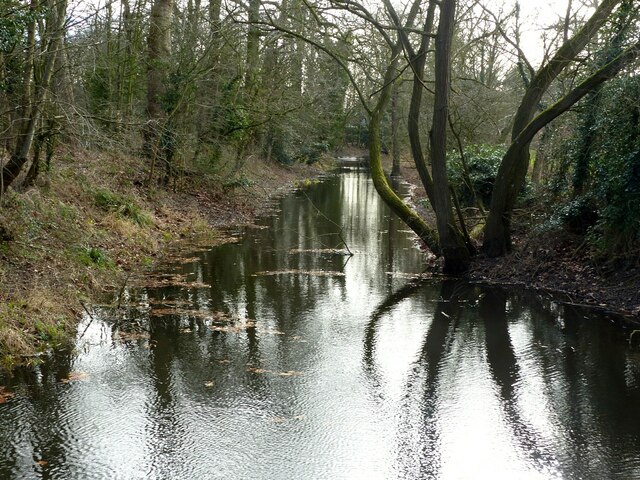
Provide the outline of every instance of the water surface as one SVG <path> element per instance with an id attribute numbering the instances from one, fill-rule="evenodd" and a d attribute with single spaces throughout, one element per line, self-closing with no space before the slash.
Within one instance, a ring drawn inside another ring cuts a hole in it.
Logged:
<path id="1" fill-rule="evenodd" d="M 98 308 L 96 320 L 84 319 L 76 354 L 56 357 L 34 371 L 21 372 L 13 379 L 0 379 L 15 395 L 0 407 L 0 478 L 47 478 L 402 479 L 441 478 L 570 479 L 640 478 L 640 353 L 630 348 L 606 317 L 519 292 L 423 278 L 424 258 L 410 232 L 382 205 L 366 173 L 350 172 L 281 200 L 279 213 L 260 222 L 265 228 L 248 228 L 241 241 L 177 259 L 151 279 L 148 288 L 127 291 L 126 306 L 120 313 Z M 355 256 L 341 255 L 343 237 Z"/>

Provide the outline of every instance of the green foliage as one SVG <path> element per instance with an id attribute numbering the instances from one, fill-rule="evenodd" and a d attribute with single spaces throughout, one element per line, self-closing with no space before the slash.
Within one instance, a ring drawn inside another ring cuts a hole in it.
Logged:
<path id="1" fill-rule="evenodd" d="M 25 8 L 17 2 L 9 0 L 0 10 L 0 52 L 5 53 L 11 52 L 22 39 L 23 34 L 27 24 L 30 19 L 30 14 L 29 10 Z"/>
<path id="2" fill-rule="evenodd" d="M 364 117 L 361 117 L 354 119 L 355 121 L 345 125 L 345 141 L 347 144 L 356 145 L 361 147 L 365 147 L 368 145 L 369 141 L 368 120 Z"/>
<path id="3" fill-rule="evenodd" d="M 640 102 L 640 78 L 628 76 L 612 80 L 601 88 L 596 95 L 587 97 L 577 110 L 572 136 L 564 143 L 570 147 L 559 155 L 556 174 L 551 183 L 551 203 L 556 213 L 553 217 L 570 231 L 579 234 L 586 234 L 589 243 L 600 256 L 636 256 L 640 243 Z M 558 197 L 562 198 L 562 192 L 572 191 L 573 195 L 558 206 Z"/>
<path id="4" fill-rule="evenodd" d="M 637 250 L 640 243 L 640 151 L 635 151 L 628 155 L 620 173 L 603 179 L 599 182 L 598 189 L 603 195 L 604 201 L 600 210 L 600 219 L 595 226 L 590 237 L 592 241 L 603 253 L 608 252 L 633 255 Z"/>
<path id="5" fill-rule="evenodd" d="M 141 226 L 149 225 L 152 223 L 148 216 L 144 214 L 138 205 L 132 200 L 107 190 L 98 190 L 95 195 L 95 204 L 104 210 L 116 213 L 131 220 Z"/>
<path id="6" fill-rule="evenodd" d="M 563 225 L 570 231 L 577 234 L 585 234 L 598 222 L 598 212 L 595 200 L 591 195 L 586 195 L 577 198 L 569 202 L 560 209 L 557 214 Z"/>
<path id="7" fill-rule="evenodd" d="M 500 163 L 506 151 L 503 146 L 483 145 L 471 145 L 465 151 L 465 158 L 468 170 L 468 174 L 471 184 L 465 179 L 463 163 L 458 151 L 450 152 L 449 157 L 448 170 L 450 182 L 456 192 L 461 203 L 469 206 L 474 205 L 472 187 L 482 204 L 488 206 Z"/>
<path id="8" fill-rule="evenodd" d="M 308 145 L 303 148 L 301 153 L 302 157 L 307 164 L 311 164 L 315 163 L 320 160 L 322 154 L 328 152 L 329 148 L 329 143 L 325 141 L 320 141 Z"/>
<path id="9" fill-rule="evenodd" d="M 267 149 L 271 148 L 271 156 L 277 160 L 280 163 L 284 165 L 290 165 L 294 163 L 294 158 L 288 150 L 287 145 L 291 143 L 288 134 L 278 125 L 272 125 L 267 134 Z"/>

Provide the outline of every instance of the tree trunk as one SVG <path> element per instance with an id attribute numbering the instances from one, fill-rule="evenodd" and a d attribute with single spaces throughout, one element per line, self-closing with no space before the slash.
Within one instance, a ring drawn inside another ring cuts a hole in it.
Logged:
<path id="1" fill-rule="evenodd" d="M 248 9 L 248 20 L 249 24 L 247 36 L 245 70 L 245 90 L 249 96 L 253 95 L 257 80 L 258 65 L 259 59 L 259 46 L 260 32 L 259 28 L 256 24 L 260 19 L 259 14 L 260 4 L 260 0 L 249 0 Z"/>
<path id="2" fill-rule="evenodd" d="M 383 200 L 389 207 L 408 227 L 412 229 L 435 255 L 441 254 L 437 233 L 393 191 L 387 179 L 382 166 L 380 132 L 380 125 L 382 116 L 380 111 L 374 111 L 370 118 L 369 131 L 369 162 L 373 183 L 378 193 Z M 389 92 L 386 95 L 388 100 Z"/>
<path id="3" fill-rule="evenodd" d="M 436 2 L 430 0 L 424 26 L 424 34 L 422 37 L 421 44 L 417 54 L 410 59 L 414 76 L 408 122 L 408 131 L 413 159 L 429 200 L 432 206 L 434 205 L 434 192 L 433 181 L 427 167 L 424 153 L 420 136 L 420 122 L 423 91 L 424 89 L 424 73 L 431 37 L 435 15 Z M 409 38 L 404 37 L 405 48 Z"/>
<path id="4" fill-rule="evenodd" d="M 553 105 L 533 119 L 511 144 L 503 159 L 503 164 L 513 165 L 515 169 L 519 167 L 518 161 L 529 154 L 529 146 L 534 136 L 546 125 L 566 111 L 586 95 L 608 80 L 614 77 L 617 73 L 640 55 L 640 41 L 627 49 L 612 61 L 573 89 Z M 498 220 L 494 218 L 492 224 L 488 223 L 492 218 L 493 202 L 504 205 L 509 205 L 512 210 L 516 197 L 509 197 L 505 195 L 517 195 L 522 185 L 516 189 L 510 190 L 502 188 L 497 196 L 495 188 L 492 198 L 492 207 L 485 231 L 485 241 L 483 247 L 489 255 L 499 255 L 507 251 L 510 247 L 509 223 L 510 219 L 508 216 Z M 486 236 L 487 227 L 493 235 L 489 240 Z"/>
<path id="5" fill-rule="evenodd" d="M 449 105 L 450 75 L 451 47 L 455 18 L 456 0 L 441 0 L 440 5 L 440 14 L 438 30 L 435 43 L 435 98 L 431 136 L 431 147 L 432 169 L 434 189 L 434 208 L 436 215 L 440 243 L 445 262 L 443 270 L 447 273 L 459 273 L 467 270 L 470 262 L 470 254 L 465 243 L 464 238 L 456 226 L 453 215 L 446 163 L 446 146 Z"/>
<path id="6" fill-rule="evenodd" d="M 164 111 L 162 107 L 162 98 L 166 91 L 165 83 L 168 63 L 171 53 L 171 32 L 172 10 L 172 0 L 155 0 L 151 13 L 151 20 L 148 38 L 147 103 L 147 113 L 150 121 L 156 122 L 164 117 Z"/>
<path id="7" fill-rule="evenodd" d="M 158 159 L 164 161 L 162 145 L 162 140 L 165 135 L 166 111 L 163 105 L 163 99 L 167 90 L 167 74 L 171 52 L 171 28 L 173 8 L 173 0 L 155 0 L 151 12 L 151 21 L 148 36 L 147 102 L 147 108 L 148 124 L 145 130 L 145 151 L 152 159 L 152 172 Z"/>
<path id="8" fill-rule="evenodd" d="M 399 130 L 399 105 L 400 79 L 394 84 L 391 105 L 391 113 L 392 157 L 393 163 L 391 175 L 395 177 L 400 176 L 400 153 Z"/>

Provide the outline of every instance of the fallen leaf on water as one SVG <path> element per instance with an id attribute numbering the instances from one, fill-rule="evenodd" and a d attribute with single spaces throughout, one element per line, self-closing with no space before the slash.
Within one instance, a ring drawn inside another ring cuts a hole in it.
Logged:
<path id="1" fill-rule="evenodd" d="M 251 373 L 261 374 L 266 373 L 273 373 L 272 371 L 260 368 L 253 367 L 249 367 L 248 369 L 247 367 L 247 371 Z"/>
<path id="2" fill-rule="evenodd" d="M 48 465 L 49 463 L 50 462 L 43 460 L 41 460 L 36 462 L 39 466 L 43 466 L 43 467 Z"/>
<path id="3" fill-rule="evenodd" d="M 246 369 L 248 372 L 258 374 L 271 374 L 280 376 L 284 377 L 288 377 L 302 375 L 304 372 L 296 371 L 292 370 L 283 372 L 277 372 L 272 370 L 254 367 L 250 367 Z"/>
<path id="4" fill-rule="evenodd" d="M 85 372 L 77 371 L 79 372 L 70 372 L 66 378 L 61 379 L 62 384 L 63 383 L 69 383 L 75 381 L 83 381 L 88 379 L 89 375 Z"/>
<path id="5" fill-rule="evenodd" d="M 11 398 L 15 395 L 13 393 L 8 391 L 5 387 L 1 386 L 0 387 L 0 404 L 5 404 L 8 400 L 9 399 Z"/>
<path id="6" fill-rule="evenodd" d="M 397 272 L 384 272 L 389 276 L 393 278 L 419 279 L 425 279 L 432 278 L 433 275 L 426 273 L 419 273 Z"/>
<path id="7" fill-rule="evenodd" d="M 260 328 L 259 333 L 263 334 L 278 335 L 285 335 L 285 333 L 277 330 L 273 330 L 265 329 L 266 330 L 261 329 Z"/>
<path id="8" fill-rule="evenodd" d="M 232 325 L 213 325 L 209 326 L 210 330 L 228 333 L 240 333 L 250 328 L 255 328 L 257 323 L 253 320 L 241 320 L 237 323 Z"/>
<path id="9" fill-rule="evenodd" d="M 214 383 L 213 381 L 209 381 L 204 383 L 205 387 L 210 388 L 214 387 Z"/>
<path id="10" fill-rule="evenodd" d="M 156 273 L 158 274 L 149 275 L 144 278 L 147 280 L 152 280 L 167 279 L 172 281 L 183 280 L 187 278 L 187 274 L 164 273 Z"/>
<path id="11" fill-rule="evenodd" d="M 205 283 L 196 281 L 192 282 L 185 281 L 180 278 L 169 278 L 165 279 L 161 279 L 155 280 L 151 279 L 143 282 L 143 286 L 150 288 L 177 287 L 188 288 L 210 288 L 210 285 Z"/>
<path id="12" fill-rule="evenodd" d="M 173 299 L 175 300 L 161 299 L 148 299 L 148 303 L 152 305 L 175 306 L 188 306 L 193 305 L 193 302 L 185 300 L 181 300 Z"/>
<path id="13" fill-rule="evenodd" d="M 347 256 L 351 253 L 345 249 L 290 249 L 288 253 L 290 254 L 313 253 L 328 255 L 336 255 Z"/>
<path id="14" fill-rule="evenodd" d="M 271 271 L 257 272 L 251 275 L 254 276 L 267 276 L 290 275 L 305 275 L 316 276 L 339 277 L 344 277 L 346 273 L 334 271 L 310 270 L 282 270 L 280 271 Z"/>
<path id="15" fill-rule="evenodd" d="M 149 334 L 145 332 L 131 332 L 117 331 L 114 335 L 114 339 L 117 340 L 126 342 L 127 341 L 132 341 L 149 339 Z"/>
<path id="16" fill-rule="evenodd" d="M 149 314 L 156 317 L 163 316 L 173 316 L 184 315 L 193 317 L 198 318 L 207 318 L 211 316 L 211 313 L 205 311 L 195 310 L 190 310 L 175 308 L 154 308 L 150 310 Z"/>
<path id="17" fill-rule="evenodd" d="M 227 326 L 211 325 L 209 328 L 214 331 L 228 333 L 239 333 L 245 330 L 246 329 L 236 326 Z"/>

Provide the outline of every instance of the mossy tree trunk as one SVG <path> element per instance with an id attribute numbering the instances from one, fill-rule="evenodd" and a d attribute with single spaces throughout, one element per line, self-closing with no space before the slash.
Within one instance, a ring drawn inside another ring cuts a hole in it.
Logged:
<path id="1" fill-rule="evenodd" d="M 397 66 L 399 57 L 402 49 L 399 37 L 395 45 L 391 45 L 391 59 L 383 79 L 383 86 L 380 91 L 375 107 L 369 111 L 369 162 L 373 183 L 379 195 L 389 207 L 405 224 L 415 232 L 432 252 L 437 255 L 441 254 L 440 244 L 436 230 L 427 224 L 416 211 L 410 208 L 394 191 L 388 181 L 382 166 L 381 149 L 381 123 L 383 115 L 391 96 L 394 80 L 397 74 Z M 416 0 L 406 22 L 405 26 L 410 27 L 417 13 L 417 7 L 420 2 Z"/>
<path id="2" fill-rule="evenodd" d="M 391 151 L 392 155 L 392 170 L 391 174 L 394 178 L 400 175 L 400 151 L 399 128 L 399 99 L 401 80 L 397 80 L 394 85 L 391 102 L 391 135 L 392 147 Z"/>

